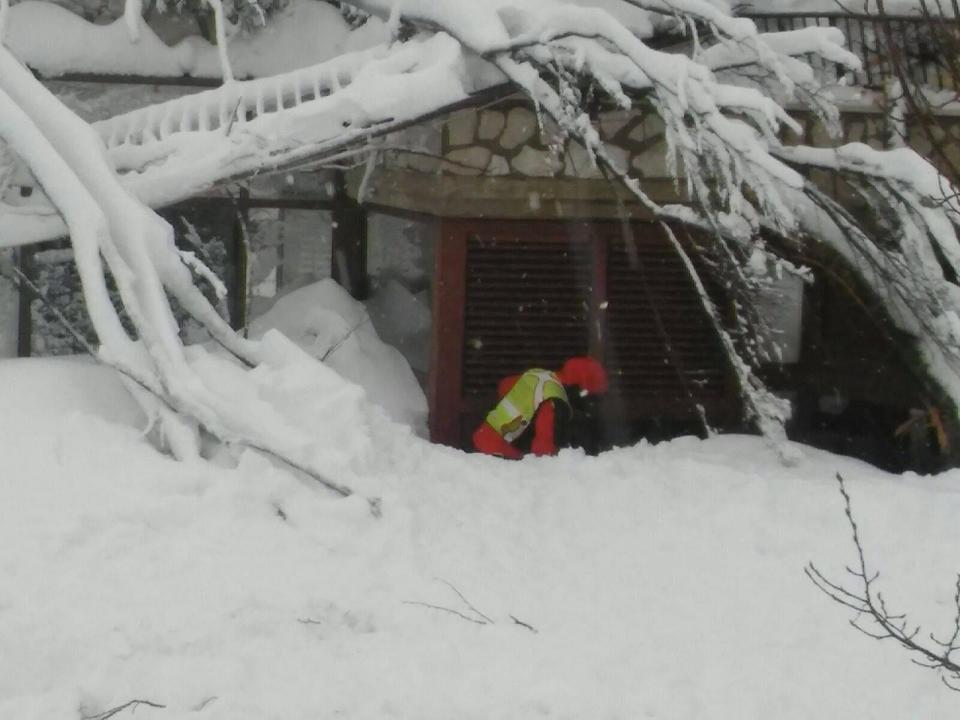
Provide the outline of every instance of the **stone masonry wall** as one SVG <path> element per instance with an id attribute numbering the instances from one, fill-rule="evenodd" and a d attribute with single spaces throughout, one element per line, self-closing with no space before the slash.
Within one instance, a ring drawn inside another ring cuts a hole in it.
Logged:
<path id="1" fill-rule="evenodd" d="M 507 176 L 517 178 L 565 178 L 598 179 L 604 177 L 580 144 L 571 141 L 564 147 L 550 144 L 557 135 L 553 122 L 546 118 L 542 132 L 536 113 L 528 106 L 515 103 L 505 103 L 496 107 L 477 110 L 469 109 L 455 114 L 439 128 L 438 157 L 426 155 L 400 155 L 397 163 L 417 170 L 465 176 Z M 663 149 L 663 124 L 656 115 L 633 111 L 614 111 L 602 115 L 598 127 L 601 137 L 608 143 L 614 163 L 641 177 L 667 177 Z"/>

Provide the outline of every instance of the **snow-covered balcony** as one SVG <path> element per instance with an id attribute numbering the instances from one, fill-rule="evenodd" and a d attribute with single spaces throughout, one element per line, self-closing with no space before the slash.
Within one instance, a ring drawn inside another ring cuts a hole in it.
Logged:
<path id="1" fill-rule="evenodd" d="M 904 81 L 936 91 L 955 91 L 957 80 L 955 70 L 960 59 L 960 26 L 955 18 L 918 15 L 867 14 L 836 11 L 832 12 L 749 12 L 742 15 L 753 21 L 761 32 L 788 32 L 810 27 L 835 27 L 844 32 L 848 48 L 863 62 L 861 71 L 849 71 L 815 56 L 805 58 L 819 73 L 822 81 L 830 85 L 842 85 L 882 91 L 887 83 L 896 80 Z"/>

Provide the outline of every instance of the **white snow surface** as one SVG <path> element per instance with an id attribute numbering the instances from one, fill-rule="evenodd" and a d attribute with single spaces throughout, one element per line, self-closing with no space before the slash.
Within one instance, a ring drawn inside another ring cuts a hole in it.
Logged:
<path id="1" fill-rule="evenodd" d="M 839 470 L 847 478 L 871 567 L 879 568 L 886 601 L 928 630 L 946 634 L 951 626 L 954 571 L 960 568 L 960 474 L 891 476 L 859 462 L 808 449 L 796 466 L 784 467 L 760 439 L 738 436 L 644 444 L 591 458 L 570 450 L 552 458 L 509 462 L 435 446 L 369 414 L 366 400 L 317 365 L 317 377 L 259 374 L 261 395 L 287 416 L 310 416 L 316 444 L 338 443 L 327 456 L 330 474 L 381 498 L 382 517 L 374 517 L 362 496 L 341 499 L 247 451 L 234 461 L 178 463 L 158 453 L 144 438 L 142 417 L 111 371 L 82 360 L 0 360 L 0 508 L 0 718 L 88 717 L 140 698 L 166 707 L 136 707 L 140 720 L 377 719 L 602 718 L 692 720 L 953 717 L 960 699 L 896 648 L 860 635 L 846 624 L 851 614 L 822 596 L 802 574 L 808 560 L 837 580 L 855 559 L 833 476 Z"/>
<path id="2" fill-rule="evenodd" d="M 93 24 L 64 8 L 43 0 L 26 0 L 9 8 L 7 44 L 16 56 L 43 75 L 52 77 L 77 72 L 123 75 L 221 77 L 222 69 L 217 46 L 198 36 L 185 38 L 170 47 L 140 18 L 130 14 L 107 25 Z M 329 4 L 304 0 L 292 0 L 288 6 L 274 15 L 264 28 L 252 33 L 244 33 L 233 27 L 227 46 L 230 64 L 236 77 L 263 77 L 322 62 L 347 52 L 368 48 L 389 40 L 389 35 L 383 22 L 375 17 L 356 30 L 351 30 L 337 10 Z M 577 0 L 571 4 L 604 8 L 638 35 L 647 36 L 654 31 L 648 13 L 618 0 Z"/>
<path id="3" fill-rule="evenodd" d="M 95 25 L 59 6 L 39 0 L 26 0 L 10 8 L 6 44 L 20 60 L 46 77 L 80 72 L 122 75 L 221 77 L 217 46 L 200 37 L 188 37 L 173 46 L 167 46 L 141 18 L 139 22 L 139 40 L 132 42 L 126 21 L 122 18 L 108 25 Z M 325 3 L 296 0 L 276 14 L 265 28 L 252 34 L 237 34 L 228 41 L 228 54 L 236 77 L 263 77 L 322 62 L 346 52 L 372 47 L 386 40 L 383 24 L 375 19 L 353 32 L 335 8 Z"/>
<path id="4" fill-rule="evenodd" d="M 369 399 L 386 411 L 393 420 L 410 426 L 421 435 L 426 433 L 427 405 L 426 398 L 408 363 L 399 351 L 381 340 L 364 306 L 353 298 L 335 281 L 327 279 L 298 289 L 284 296 L 265 314 L 253 321 L 250 328 L 252 337 L 259 338 L 272 328 L 280 331 L 313 357 L 320 358 L 344 378 L 364 388 Z"/>

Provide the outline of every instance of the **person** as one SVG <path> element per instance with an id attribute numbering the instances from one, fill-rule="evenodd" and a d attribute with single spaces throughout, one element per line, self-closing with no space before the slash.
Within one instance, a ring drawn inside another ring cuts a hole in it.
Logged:
<path id="1" fill-rule="evenodd" d="M 525 453 L 517 446 L 517 441 L 527 434 L 532 425 L 532 435 L 529 451 L 538 456 L 556 454 L 559 445 L 563 444 L 560 429 L 568 424 L 573 412 L 571 398 L 566 389 L 577 390 L 576 399 L 584 395 L 606 393 L 609 384 L 606 369 L 596 360 L 589 357 L 574 357 L 567 360 L 561 369 L 555 372 L 538 368 L 530 369 L 519 375 L 507 377 L 500 381 L 498 388 L 500 400 L 473 434 L 473 445 L 477 451 L 510 459 L 521 459 Z"/>

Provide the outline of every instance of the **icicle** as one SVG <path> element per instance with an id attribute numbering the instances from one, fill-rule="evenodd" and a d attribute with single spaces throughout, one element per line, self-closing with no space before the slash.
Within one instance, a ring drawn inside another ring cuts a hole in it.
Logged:
<path id="1" fill-rule="evenodd" d="M 4 44 L 5 39 L 7 20 L 9 13 L 9 0 L 0 0 L 0 44 Z"/>
<path id="2" fill-rule="evenodd" d="M 126 0 L 124 8 L 124 18 L 128 33 L 131 43 L 138 43 L 140 38 L 140 25 L 142 13 L 142 0 Z"/>
<path id="3" fill-rule="evenodd" d="M 238 100 L 236 111 L 236 124 L 243 125 L 247 122 L 247 112 L 246 95 L 241 94 Z"/>
<path id="4" fill-rule="evenodd" d="M 224 83 L 230 83 L 234 81 L 234 77 L 227 52 L 227 42 L 224 24 L 224 18 L 221 0 L 205 0 L 213 10 L 215 19 L 216 37 L 220 62 Z"/>

